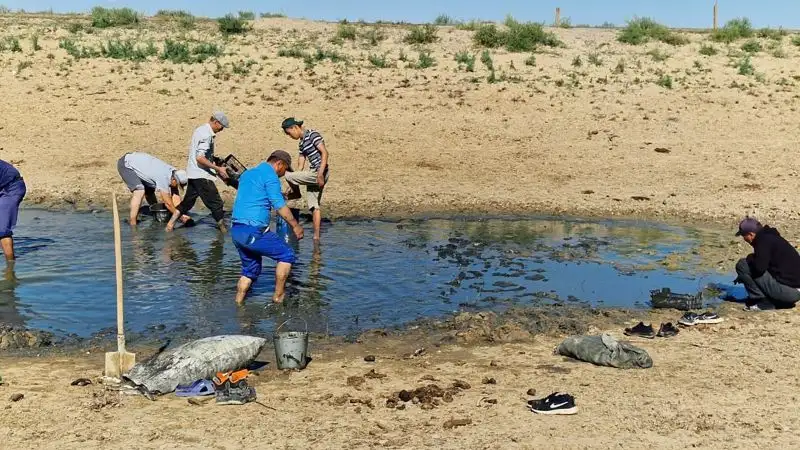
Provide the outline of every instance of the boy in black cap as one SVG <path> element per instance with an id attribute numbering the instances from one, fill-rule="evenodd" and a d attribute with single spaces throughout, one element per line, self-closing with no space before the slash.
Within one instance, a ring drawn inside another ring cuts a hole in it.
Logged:
<path id="1" fill-rule="evenodd" d="M 299 149 L 300 159 L 298 171 L 285 174 L 285 179 L 295 192 L 301 184 L 307 186 L 307 204 L 312 213 L 314 232 L 314 240 L 319 241 L 322 216 L 320 206 L 323 190 L 328 178 L 328 161 L 329 155 L 322 136 L 317 131 L 303 128 L 303 122 L 292 118 L 287 118 L 282 123 L 282 128 L 285 134 L 296 140 L 299 140 Z M 309 164 L 309 170 L 305 170 L 306 160 Z"/>
<path id="2" fill-rule="evenodd" d="M 737 278 L 735 282 L 743 283 L 749 295 L 746 304 L 748 310 L 760 310 L 793 307 L 800 299 L 800 255 L 794 247 L 779 234 L 778 230 L 769 226 L 763 226 L 756 218 L 747 217 L 740 222 L 736 236 L 741 236 L 743 240 L 753 247 L 754 252 L 741 260 L 736 264 Z"/>

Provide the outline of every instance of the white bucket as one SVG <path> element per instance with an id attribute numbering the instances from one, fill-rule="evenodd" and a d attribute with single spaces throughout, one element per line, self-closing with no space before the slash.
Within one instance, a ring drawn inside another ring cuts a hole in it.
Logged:
<path id="1" fill-rule="evenodd" d="M 309 361 L 308 354 L 309 335 L 307 323 L 305 320 L 297 318 L 290 318 L 281 324 L 275 331 L 273 338 L 277 364 L 277 368 L 281 370 L 286 369 L 304 369 Z M 293 320 L 302 320 L 305 324 L 305 331 L 287 331 L 281 332 L 280 330 L 284 325 Z"/>

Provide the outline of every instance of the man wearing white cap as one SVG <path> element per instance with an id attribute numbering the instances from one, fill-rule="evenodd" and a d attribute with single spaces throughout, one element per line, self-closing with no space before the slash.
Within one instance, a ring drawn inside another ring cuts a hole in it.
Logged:
<path id="1" fill-rule="evenodd" d="M 120 175 L 133 195 L 130 204 L 130 225 L 136 225 L 138 218 L 138 213 L 144 197 L 151 207 L 159 202 L 155 194 L 158 192 L 161 199 L 167 209 L 173 214 L 176 222 L 179 218 L 184 224 L 191 219 L 187 216 L 180 214 L 175 205 L 180 202 L 178 189 L 186 186 L 188 182 L 187 172 L 178 169 L 147 153 L 141 152 L 132 152 L 124 155 L 118 160 L 117 168 Z M 167 231 L 171 231 L 174 226 L 174 221 L 171 226 L 167 226 Z"/>
<path id="2" fill-rule="evenodd" d="M 229 179 L 225 168 L 214 163 L 215 137 L 224 129 L 229 127 L 229 120 L 223 112 L 215 111 L 208 122 L 195 129 L 190 143 L 187 168 L 188 179 L 188 187 L 185 197 L 178 207 L 181 214 L 185 215 L 192 209 L 198 197 L 202 200 L 204 205 L 210 210 L 219 230 L 223 232 L 227 230 L 223 220 L 224 215 L 223 210 L 224 204 L 215 183 L 216 177 L 220 176 L 224 180 Z M 173 216 L 168 225 L 173 225 L 178 218 Z"/>

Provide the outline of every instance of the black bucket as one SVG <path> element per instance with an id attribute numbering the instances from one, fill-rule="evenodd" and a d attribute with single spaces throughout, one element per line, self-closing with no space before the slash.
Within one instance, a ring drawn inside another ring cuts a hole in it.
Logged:
<path id="1" fill-rule="evenodd" d="M 158 203 L 150 206 L 150 212 L 155 221 L 161 223 L 167 223 L 170 219 L 172 214 L 170 212 L 163 203 Z"/>

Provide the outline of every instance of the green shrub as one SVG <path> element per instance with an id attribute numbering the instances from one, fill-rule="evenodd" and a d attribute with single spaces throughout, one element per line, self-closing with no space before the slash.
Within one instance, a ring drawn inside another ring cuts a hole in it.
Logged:
<path id="1" fill-rule="evenodd" d="M 625 59 L 620 59 L 615 67 L 613 71 L 613 73 L 618 74 L 623 74 L 625 71 L 626 67 L 626 63 Z"/>
<path id="2" fill-rule="evenodd" d="M 398 60 L 403 62 L 407 62 L 408 60 L 408 58 L 403 49 L 400 49 L 399 51 Z"/>
<path id="3" fill-rule="evenodd" d="M 434 24 L 438 26 L 452 26 L 457 24 L 457 21 L 453 19 L 449 16 L 444 14 L 440 14 L 442 15 L 437 16 L 435 20 L 434 19 Z"/>
<path id="4" fill-rule="evenodd" d="M 483 25 L 479 25 L 473 36 L 473 40 L 475 44 L 481 47 L 494 48 L 498 48 L 504 44 L 504 35 L 495 24 L 485 24 Z"/>
<path id="5" fill-rule="evenodd" d="M 357 37 L 357 30 L 356 26 L 343 23 L 340 23 L 337 29 L 336 38 L 344 40 L 348 40 L 355 41 Z"/>
<path id="6" fill-rule="evenodd" d="M 200 43 L 195 46 L 191 51 L 192 55 L 194 55 L 195 62 L 203 62 L 213 57 L 218 57 L 222 55 L 223 51 L 222 47 L 216 44 L 212 43 Z"/>
<path id="7" fill-rule="evenodd" d="M 578 68 L 576 67 L 581 67 L 583 63 L 581 58 L 579 54 L 578 56 L 575 57 L 572 62 L 572 66 Z"/>
<path id="8" fill-rule="evenodd" d="M 242 20 L 255 20 L 256 17 L 254 12 L 250 11 L 239 11 L 238 14 L 238 18 Z"/>
<path id="9" fill-rule="evenodd" d="M 481 56 L 481 61 L 488 70 L 492 71 L 494 70 L 493 61 L 491 54 L 488 50 L 484 50 Z"/>
<path id="10" fill-rule="evenodd" d="M 596 66 L 602 66 L 603 62 L 598 53 L 590 53 L 587 58 L 588 62 L 593 65 Z"/>
<path id="11" fill-rule="evenodd" d="M 754 34 L 751 23 L 748 18 L 737 18 L 729 21 L 721 28 L 714 32 L 711 36 L 712 40 L 719 42 L 731 43 L 738 39 L 752 37 Z"/>
<path id="12" fill-rule="evenodd" d="M 651 56 L 654 61 L 658 62 L 662 62 L 668 59 L 670 56 L 669 54 L 657 48 L 647 51 L 647 55 Z"/>
<path id="13" fill-rule="evenodd" d="M 92 48 L 88 47 L 80 47 L 73 41 L 69 39 L 62 39 L 59 43 L 59 48 L 66 50 L 69 55 L 75 59 L 79 59 L 90 58 L 99 56 L 99 52 Z"/>
<path id="14" fill-rule="evenodd" d="M 31 38 L 31 43 L 33 52 L 35 52 L 41 50 L 42 48 L 39 43 L 39 36 L 37 35 L 32 35 Z"/>
<path id="15" fill-rule="evenodd" d="M 14 37 L 9 37 L 6 42 L 7 42 L 8 49 L 12 52 L 22 52 L 22 49 L 18 38 Z"/>
<path id="16" fill-rule="evenodd" d="M 778 41 L 783 40 L 781 39 L 789 33 L 781 28 L 776 29 L 766 28 L 762 28 L 757 32 L 758 37 L 762 38 L 766 38 Z"/>
<path id="17" fill-rule="evenodd" d="M 472 20 L 468 22 L 460 22 L 455 25 L 456 29 L 461 30 L 472 31 L 476 31 L 480 28 L 481 24 L 477 21 L 476 20 Z"/>
<path id="18" fill-rule="evenodd" d="M 187 29 L 193 29 L 195 25 L 196 19 L 191 13 L 181 10 L 158 10 L 155 17 L 171 21 L 177 24 L 182 28 Z"/>
<path id="19" fill-rule="evenodd" d="M 706 56 L 713 56 L 717 54 L 718 54 L 718 50 L 712 45 L 708 45 L 704 44 L 700 47 L 699 53 Z"/>
<path id="20" fill-rule="evenodd" d="M 92 26 L 96 28 L 107 28 L 111 27 L 137 25 L 140 21 L 140 15 L 130 8 L 114 8 L 94 7 L 91 11 Z"/>
<path id="21" fill-rule="evenodd" d="M 671 76 L 669 75 L 663 75 L 657 80 L 656 84 L 667 89 L 672 89 L 673 85 L 673 80 Z"/>
<path id="22" fill-rule="evenodd" d="M 468 72 L 474 72 L 474 68 L 476 59 L 475 55 L 465 50 L 459 52 L 455 54 L 455 60 L 459 65 L 460 68 L 463 65 Z"/>
<path id="23" fill-rule="evenodd" d="M 67 27 L 67 29 L 70 33 L 75 34 L 83 30 L 84 28 L 83 24 L 79 22 L 70 22 Z"/>
<path id="24" fill-rule="evenodd" d="M 748 55 L 738 61 L 737 66 L 739 75 L 744 75 L 746 76 L 755 74 L 755 69 L 752 64 L 750 56 Z"/>
<path id="25" fill-rule="evenodd" d="M 744 43 L 741 47 L 742 50 L 748 53 L 757 53 L 761 51 L 762 47 L 760 43 L 757 40 L 753 39 Z"/>
<path id="26" fill-rule="evenodd" d="M 784 48 L 777 48 L 772 52 L 772 56 L 776 58 L 787 58 L 788 54 L 782 49 Z"/>
<path id="27" fill-rule="evenodd" d="M 362 34 L 362 38 L 366 40 L 371 46 L 377 46 L 382 41 L 386 39 L 386 34 L 380 29 L 376 27 L 370 28 Z"/>
<path id="28" fill-rule="evenodd" d="M 122 60 L 137 61 L 145 61 L 148 57 L 156 55 L 158 51 L 152 42 L 145 46 L 138 46 L 132 41 L 110 40 L 105 43 L 100 45 L 100 53 L 103 57 Z"/>
<path id="29" fill-rule="evenodd" d="M 241 60 L 235 63 L 232 63 L 232 72 L 237 75 L 245 76 L 249 74 L 252 66 L 258 64 L 253 60 L 251 59 L 245 62 Z"/>
<path id="30" fill-rule="evenodd" d="M 536 66 L 536 56 L 533 54 L 532 54 L 527 57 L 524 62 L 526 66 L 532 66 L 530 67 Z"/>
<path id="31" fill-rule="evenodd" d="M 282 18 L 286 17 L 286 15 L 282 13 L 276 13 L 264 12 L 260 14 L 261 19 L 262 18 Z"/>
<path id="32" fill-rule="evenodd" d="M 22 61 L 18 63 L 17 70 L 17 75 L 18 75 L 24 70 L 33 66 L 33 63 L 30 61 Z"/>
<path id="33" fill-rule="evenodd" d="M 279 57 L 283 57 L 296 58 L 302 59 L 307 55 L 301 48 L 295 47 L 290 48 L 285 48 L 279 49 L 278 54 Z"/>
<path id="34" fill-rule="evenodd" d="M 222 55 L 222 49 L 218 45 L 211 43 L 201 43 L 192 48 L 188 43 L 175 41 L 167 39 L 164 44 L 163 50 L 160 56 L 161 60 L 167 60 L 176 64 L 190 64 L 203 62 L 213 57 L 217 57 Z"/>
<path id="35" fill-rule="evenodd" d="M 410 44 L 430 44 L 435 42 L 438 40 L 437 29 L 434 25 L 426 24 L 425 25 L 412 27 L 409 32 L 404 38 L 403 42 Z"/>
<path id="36" fill-rule="evenodd" d="M 525 23 L 519 22 L 509 15 L 505 22 L 507 28 L 505 40 L 505 46 L 508 51 L 513 52 L 530 52 L 535 50 L 539 46 L 558 47 L 564 45 L 554 33 L 544 31 L 542 24 L 529 22 Z"/>
<path id="37" fill-rule="evenodd" d="M 791 41 L 793 45 L 798 46 L 800 47 L 800 35 L 794 35 L 793 37 L 792 35 Z"/>
<path id="38" fill-rule="evenodd" d="M 417 69 L 424 69 L 432 67 L 436 64 L 435 59 L 431 54 L 430 50 L 424 50 L 419 53 L 418 60 L 416 66 Z"/>
<path id="39" fill-rule="evenodd" d="M 636 18 L 627 22 L 626 27 L 621 30 L 617 38 L 618 41 L 624 43 L 632 45 L 640 45 L 653 40 L 660 41 L 672 45 L 682 45 L 688 42 L 688 38 L 672 32 L 665 26 L 650 18 L 645 17 L 643 18 Z"/>
<path id="40" fill-rule="evenodd" d="M 568 29 L 572 28 L 571 21 L 570 17 L 566 17 L 559 20 L 561 21 L 556 25 L 560 28 Z"/>
<path id="41" fill-rule="evenodd" d="M 243 34 L 250 30 L 245 20 L 236 17 L 231 14 L 225 16 L 217 19 L 219 30 L 223 35 Z"/>
<path id="42" fill-rule="evenodd" d="M 371 63 L 373 67 L 380 68 L 386 68 L 388 65 L 387 56 L 385 55 L 370 54 L 368 58 L 369 62 Z"/>

